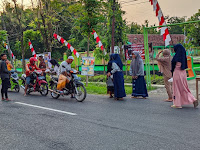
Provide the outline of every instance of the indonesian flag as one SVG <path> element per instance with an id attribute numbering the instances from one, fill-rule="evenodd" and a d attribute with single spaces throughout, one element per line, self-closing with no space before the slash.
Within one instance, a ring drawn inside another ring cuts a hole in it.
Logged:
<path id="1" fill-rule="evenodd" d="M 94 35 L 94 39 L 96 39 L 96 44 L 97 42 L 102 51 L 104 51 L 104 48 L 102 42 L 101 43 L 100 39 L 95 30 L 93 30 L 92 34 Z"/>
<path id="2" fill-rule="evenodd" d="M 165 22 L 163 14 L 157 0 L 149 0 L 149 3 L 150 1 L 152 6 L 153 4 L 153 8 L 156 13 L 156 15 L 158 18 L 159 22 L 159 26 L 166 25 L 166 22 Z M 170 44 L 171 38 L 169 34 L 169 31 L 167 27 L 161 27 L 160 30 L 161 31 L 161 35 L 163 35 L 163 39 L 165 42 L 165 46 L 168 46 Z"/>
<path id="3" fill-rule="evenodd" d="M 75 48 L 74 48 L 64 39 L 60 36 L 55 33 L 53 35 L 55 39 L 56 39 L 63 44 L 65 44 L 65 46 L 69 47 L 67 48 L 71 50 L 71 52 L 73 52 L 75 56 L 76 54 L 77 58 L 79 57 L 79 53 L 77 52 Z"/>
<path id="4" fill-rule="evenodd" d="M 30 47 L 33 57 L 37 59 L 35 51 L 31 42 L 30 40 L 28 43 Z"/>
<path id="5" fill-rule="evenodd" d="M 10 50 L 8 46 L 5 42 L 3 42 L 4 44 L 4 48 L 5 46 L 8 51 L 9 52 L 10 52 L 13 59 L 15 59 L 15 57 L 12 51 L 11 52 L 11 48 Z"/>

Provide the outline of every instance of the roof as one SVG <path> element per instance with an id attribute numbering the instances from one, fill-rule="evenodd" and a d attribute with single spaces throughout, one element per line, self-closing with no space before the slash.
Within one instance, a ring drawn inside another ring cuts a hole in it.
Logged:
<path id="1" fill-rule="evenodd" d="M 163 39 L 163 36 L 162 36 L 158 34 L 148 34 L 148 43 L 153 43 L 153 46 L 165 46 L 165 43 Z M 130 34 L 126 35 L 128 36 L 129 43 L 130 42 L 133 44 L 139 44 L 144 43 L 144 35 L 142 34 Z M 173 42 L 174 43 L 170 42 L 171 45 L 176 44 L 177 44 L 184 41 L 185 37 L 184 34 L 170 34 L 171 38 Z"/>

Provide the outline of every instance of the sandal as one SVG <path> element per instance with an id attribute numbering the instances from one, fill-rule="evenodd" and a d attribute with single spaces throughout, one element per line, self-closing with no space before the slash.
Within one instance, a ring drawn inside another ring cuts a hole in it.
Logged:
<path id="1" fill-rule="evenodd" d="M 193 102 L 194 106 L 195 109 L 198 105 L 198 100 L 197 100 Z"/>
<path id="2" fill-rule="evenodd" d="M 179 106 L 171 105 L 171 108 L 183 109 L 181 108 L 183 107 Z"/>
<path id="3" fill-rule="evenodd" d="M 132 98 L 136 98 L 137 99 L 139 97 L 133 96 L 129 97 Z"/>
<path id="4" fill-rule="evenodd" d="M 167 99 L 163 101 L 167 102 L 173 102 L 173 100 L 171 99 Z"/>
<path id="5" fill-rule="evenodd" d="M 6 101 L 13 101 L 11 99 L 7 98 L 6 97 Z"/>
<path id="6" fill-rule="evenodd" d="M 113 98 L 112 94 L 109 98 Z"/>

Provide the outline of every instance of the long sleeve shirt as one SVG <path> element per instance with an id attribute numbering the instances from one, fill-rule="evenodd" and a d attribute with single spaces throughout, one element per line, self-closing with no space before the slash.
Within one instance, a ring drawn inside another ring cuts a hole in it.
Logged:
<path id="1" fill-rule="evenodd" d="M 3 60 L 1 62 L 1 79 L 3 80 L 7 78 L 9 78 L 9 73 L 10 73 L 7 68 L 6 62 Z"/>
<path id="2" fill-rule="evenodd" d="M 117 64 L 113 62 L 112 65 L 112 69 L 111 73 L 113 74 L 118 71 L 122 71 Z"/>

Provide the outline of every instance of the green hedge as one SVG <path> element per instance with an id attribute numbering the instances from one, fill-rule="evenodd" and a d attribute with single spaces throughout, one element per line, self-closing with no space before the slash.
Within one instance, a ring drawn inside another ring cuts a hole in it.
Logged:
<path id="1" fill-rule="evenodd" d="M 89 82 L 106 82 L 106 75 L 100 75 L 96 76 L 90 76 L 89 78 Z M 155 79 L 154 76 L 151 76 L 151 83 L 154 84 L 162 85 L 164 84 L 163 77 L 164 76 L 161 76 L 155 75 Z M 124 82 L 127 83 L 131 83 L 132 81 L 132 77 L 130 76 L 124 76 Z M 86 76 L 79 75 L 77 76 L 81 77 L 81 81 L 85 82 L 86 80 Z"/>

